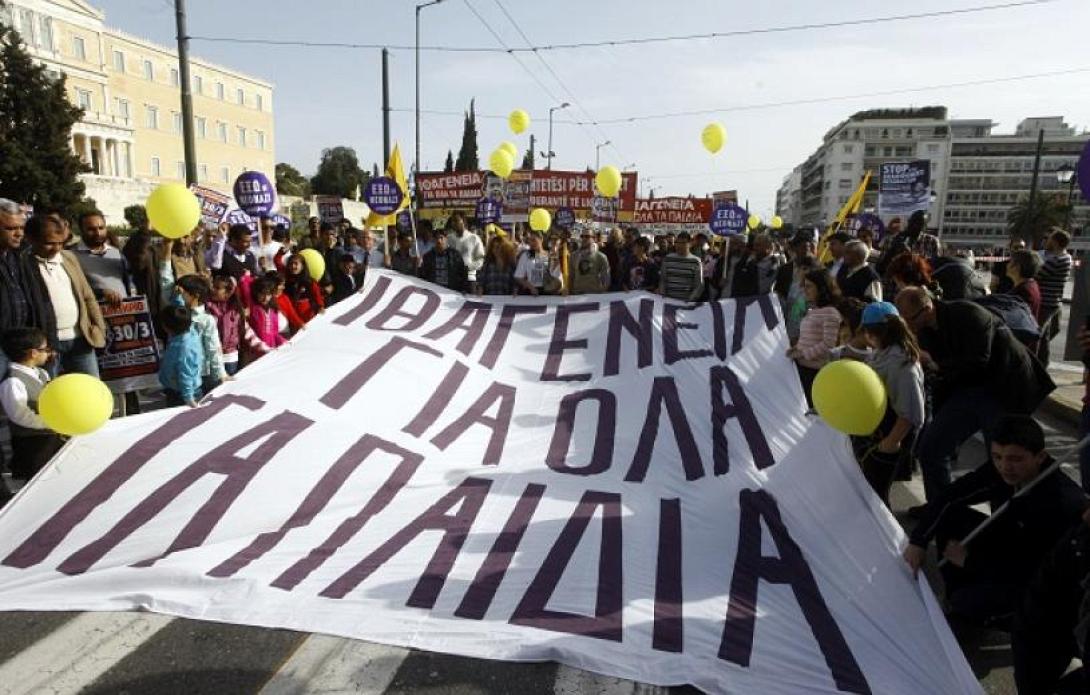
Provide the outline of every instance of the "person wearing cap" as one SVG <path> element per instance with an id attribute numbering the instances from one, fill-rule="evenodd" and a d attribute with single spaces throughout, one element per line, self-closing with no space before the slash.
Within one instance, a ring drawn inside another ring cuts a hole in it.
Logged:
<path id="1" fill-rule="evenodd" d="M 698 301 L 704 293 L 703 268 L 699 259 L 690 252 L 690 235 L 686 232 L 681 232 L 675 236 L 674 252 L 666 255 L 662 260 L 660 272 L 659 291 L 663 296 L 673 299 L 687 301 Z"/>
<path id="2" fill-rule="evenodd" d="M 880 301 L 867 305 L 862 311 L 861 330 L 868 345 L 874 352 L 869 359 L 869 364 L 882 380 L 888 397 L 886 413 L 880 425 L 869 438 L 864 455 L 860 456 L 860 463 L 867 481 L 885 504 L 889 507 L 889 491 L 896 473 L 909 465 L 915 436 L 925 422 L 924 374 L 920 362 L 920 348 L 910 329 L 901 318 L 895 305 Z"/>
<path id="3" fill-rule="evenodd" d="M 446 230 L 437 229 L 433 233 L 436 246 L 423 257 L 419 270 L 419 276 L 425 280 L 458 292 L 466 292 L 468 287 L 467 270 L 460 253 L 448 246 Z"/>

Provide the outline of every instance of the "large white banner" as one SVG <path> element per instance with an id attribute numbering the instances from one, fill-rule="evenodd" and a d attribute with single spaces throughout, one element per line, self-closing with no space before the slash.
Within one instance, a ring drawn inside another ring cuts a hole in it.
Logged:
<path id="1" fill-rule="evenodd" d="M 150 610 L 174 615 L 325 633 L 491 659 L 546 660 L 659 685 L 692 683 L 707 691 L 794 695 L 801 692 L 952 693 L 981 691 L 925 585 L 912 578 L 900 558 L 901 530 L 866 486 L 844 438 L 807 415 L 775 303 L 766 299 L 685 306 L 640 293 L 549 299 L 463 296 L 384 271 L 371 271 L 363 294 L 328 311 L 285 348 L 256 362 L 197 409 L 176 409 L 113 421 L 96 434 L 76 439 L 0 513 L 0 610 Z"/>

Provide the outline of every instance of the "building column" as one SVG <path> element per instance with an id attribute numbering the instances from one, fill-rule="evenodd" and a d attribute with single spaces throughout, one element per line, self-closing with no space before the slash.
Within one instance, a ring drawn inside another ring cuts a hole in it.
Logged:
<path id="1" fill-rule="evenodd" d="M 83 137 L 83 149 L 82 147 L 83 154 L 82 156 L 85 163 L 89 168 L 93 165 L 91 139 L 86 133 Z"/>
<path id="2" fill-rule="evenodd" d="M 126 171 L 126 176 L 129 178 L 134 178 L 136 177 L 134 165 L 133 148 L 133 144 L 130 140 L 125 143 Z"/>

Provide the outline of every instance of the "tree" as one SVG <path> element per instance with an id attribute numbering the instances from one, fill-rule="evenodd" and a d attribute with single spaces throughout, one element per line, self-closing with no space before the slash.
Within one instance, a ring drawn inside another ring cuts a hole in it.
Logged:
<path id="1" fill-rule="evenodd" d="M 454 165 L 455 167 L 452 151 L 448 149 L 448 152 L 445 163 L 444 168 L 444 173 L 450 173 L 454 171 Z"/>
<path id="2" fill-rule="evenodd" d="M 275 184 L 277 193 L 281 195 L 307 197 L 310 193 L 310 181 L 293 166 L 287 163 L 276 163 L 275 168 Z"/>
<path id="3" fill-rule="evenodd" d="M 1011 238 L 1022 238 L 1032 248 L 1041 248 L 1052 228 L 1063 225 L 1066 217 L 1067 207 L 1060 197 L 1052 194 L 1045 194 L 1038 192 L 1033 198 L 1025 197 L 1008 211 L 1007 219 Z"/>
<path id="4" fill-rule="evenodd" d="M 471 100 L 469 109 L 465 116 L 461 147 L 454 167 L 454 171 L 479 171 L 479 166 L 476 123 L 475 118 L 475 100 Z"/>
<path id="5" fill-rule="evenodd" d="M 357 156 L 353 148 L 341 146 L 323 149 L 321 160 L 316 174 L 311 180 L 311 191 L 319 195 L 332 195 L 355 200 L 358 190 L 369 180 L 369 175 L 360 168 Z"/>
<path id="6" fill-rule="evenodd" d="M 521 167 L 524 170 L 534 170 L 535 158 L 534 152 L 531 146 L 526 152 L 523 159 Z"/>
<path id="7" fill-rule="evenodd" d="M 81 119 L 83 111 L 70 103 L 66 97 L 64 76 L 56 80 L 49 76 L 43 65 L 36 63 L 27 52 L 18 33 L 11 27 L 0 23 L 0 197 L 31 204 L 38 210 L 52 209 L 69 211 L 83 199 L 85 187 L 77 176 L 88 169 L 70 147 L 71 129 Z"/>

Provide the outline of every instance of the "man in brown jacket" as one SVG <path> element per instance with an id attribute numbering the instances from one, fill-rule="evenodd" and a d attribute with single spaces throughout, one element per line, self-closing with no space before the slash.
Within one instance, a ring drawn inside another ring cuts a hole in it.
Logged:
<path id="1" fill-rule="evenodd" d="M 63 250 L 69 236 L 67 225 L 59 215 L 47 214 L 32 216 L 26 223 L 25 233 L 31 244 L 30 252 L 24 256 L 25 277 L 29 280 L 28 292 L 35 325 L 45 331 L 51 348 L 55 351 L 55 358 L 49 367 L 54 377 L 59 373 L 80 372 L 98 377 L 99 372 L 94 348 L 105 347 L 106 326 L 97 301 L 76 257 L 71 252 Z"/>

